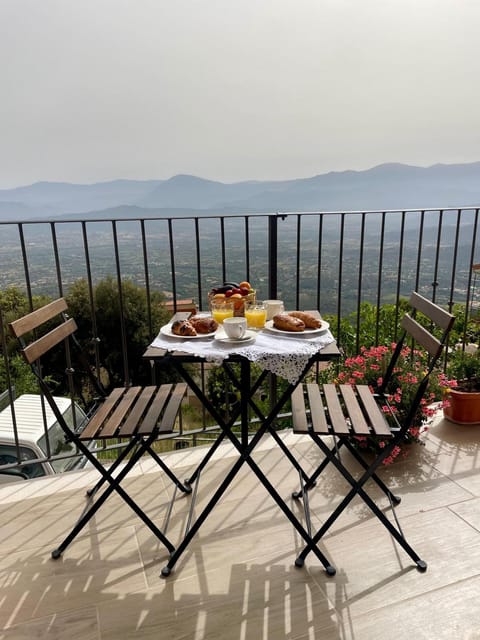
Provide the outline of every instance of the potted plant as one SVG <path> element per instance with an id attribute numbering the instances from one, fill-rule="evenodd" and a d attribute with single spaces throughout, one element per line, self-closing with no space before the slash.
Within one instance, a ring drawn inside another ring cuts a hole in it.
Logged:
<path id="1" fill-rule="evenodd" d="M 460 344 L 449 356 L 448 363 L 448 376 L 451 380 L 445 394 L 443 409 L 444 415 L 448 420 L 457 424 L 464 424 L 469 425 L 480 424 L 480 350 L 477 344 L 467 344 L 464 349 Z"/>

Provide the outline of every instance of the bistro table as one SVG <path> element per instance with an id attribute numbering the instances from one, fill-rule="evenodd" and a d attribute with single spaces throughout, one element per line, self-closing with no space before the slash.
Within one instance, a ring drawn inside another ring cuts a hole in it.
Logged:
<path id="1" fill-rule="evenodd" d="M 334 338 L 328 329 L 313 335 L 292 333 L 288 335 L 260 329 L 252 343 L 231 344 L 220 339 L 226 336 L 221 326 L 213 337 L 202 339 L 184 339 L 161 331 L 142 356 L 156 364 L 170 364 L 187 383 L 203 405 L 217 423 L 220 430 L 219 435 L 186 483 L 190 486 L 199 479 L 201 473 L 224 438 L 228 438 L 239 452 L 239 458 L 228 471 L 203 510 L 189 527 L 180 543 L 172 553 L 167 564 L 162 570 L 162 576 L 168 576 L 179 558 L 235 477 L 244 463 L 248 465 L 305 541 L 312 545 L 312 550 L 326 568 L 327 572 L 332 574 L 336 571 L 312 540 L 310 522 L 305 528 L 253 459 L 252 453 L 265 434 L 269 433 L 295 468 L 304 478 L 308 479 L 301 467 L 274 428 L 275 421 L 294 390 L 315 363 L 340 357 L 340 352 Z M 192 376 L 187 365 L 194 363 L 201 364 L 208 362 L 222 366 L 231 382 L 240 392 L 240 400 L 227 418 L 218 410 Z M 254 396 L 270 372 L 287 380 L 288 384 L 265 414 L 260 410 Z M 254 435 L 249 436 L 249 414 L 252 410 L 257 417 L 259 426 Z M 252 362 L 260 368 L 261 374 L 253 381 L 251 369 Z M 170 320 L 184 319 L 190 314 L 178 313 Z M 232 428 L 239 422 L 239 434 Z"/>

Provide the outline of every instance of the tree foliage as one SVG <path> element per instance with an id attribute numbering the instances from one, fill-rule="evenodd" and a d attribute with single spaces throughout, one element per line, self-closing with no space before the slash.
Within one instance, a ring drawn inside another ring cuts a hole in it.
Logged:
<path id="1" fill-rule="evenodd" d="M 99 282 L 94 288 L 91 301 L 87 281 L 82 279 L 75 282 L 66 296 L 70 316 L 74 317 L 78 327 L 77 335 L 87 350 L 93 364 L 97 364 L 103 375 L 102 380 L 108 386 L 127 383 L 142 384 L 151 380 L 150 365 L 141 358 L 145 350 L 162 325 L 168 321 L 169 313 L 165 306 L 163 296 L 158 292 L 151 293 L 149 307 L 145 288 L 123 280 L 120 293 L 116 280 L 110 277 Z M 0 291 L 0 307 L 2 314 L 2 328 L 4 339 L 0 345 L 6 344 L 7 352 L 0 360 L 0 392 L 7 387 L 9 377 L 12 384 L 16 386 L 16 394 L 39 391 L 29 367 L 15 353 L 18 347 L 16 341 L 11 338 L 5 328 L 9 322 L 28 313 L 31 309 L 27 296 L 15 287 Z M 56 385 L 56 392 L 60 394 L 69 393 L 65 377 L 65 360 L 59 356 L 42 361 L 43 371 Z M 32 301 L 33 310 L 52 300 L 44 296 L 36 296 Z M 163 371 L 156 377 L 159 383 L 174 377 L 171 371 Z M 74 366 L 79 366 L 74 357 Z M 85 375 L 82 384 L 87 384 Z"/>
<path id="2" fill-rule="evenodd" d="M 207 396 L 212 403 L 225 420 L 230 419 L 232 412 L 237 409 L 241 398 L 241 391 L 235 386 L 230 378 L 222 367 L 215 367 L 210 370 L 208 374 L 207 389 Z M 255 395 L 254 401 L 257 406 L 264 415 L 268 413 L 271 401 L 270 394 L 270 378 L 268 375 L 260 385 Z M 276 386 L 277 398 L 288 387 L 288 383 L 284 378 L 276 377 Z M 253 362 L 251 365 L 251 372 L 252 380 L 256 380 L 262 373 L 262 369 Z M 238 380 L 240 364 L 233 363 L 229 366 Z M 252 409 L 251 415 L 253 419 L 258 417 Z M 289 407 L 289 401 L 285 406 L 286 411 Z M 280 425 L 281 421 L 277 419 L 276 424 Z"/>
<path id="3" fill-rule="evenodd" d="M 347 356 L 352 356 L 358 353 L 360 347 L 369 347 L 381 345 L 388 345 L 396 340 L 400 332 L 400 322 L 408 307 L 408 300 L 400 300 L 398 307 L 394 304 L 385 304 L 378 307 L 366 301 L 360 304 L 358 319 L 355 311 L 340 319 L 339 324 L 335 315 L 324 318 L 329 321 L 336 335 L 337 341 Z"/>
<path id="4" fill-rule="evenodd" d="M 18 396 L 27 393 L 38 393 L 38 384 L 33 372 L 20 355 L 16 353 L 18 347 L 17 342 L 10 334 L 7 329 L 8 323 L 26 314 L 32 310 L 25 294 L 15 287 L 8 287 L 7 289 L 0 291 L 0 366 L 0 392 L 6 390 L 10 385 L 14 387 L 14 395 Z M 32 301 L 33 310 L 49 301 L 45 296 L 35 296 Z"/>
<path id="5" fill-rule="evenodd" d="M 143 361 L 142 356 L 146 348 L 158 331 L 160 327 L 168 321 L 168 311 L 165 306 L 163 296 L 158 292 L 151 293 L 150 302 L 150 316 L 145 289 L 127 280 L 122 282 L 122 289 L 120 293 L 115 279 L 108 277 L 98 283 L 93 292 L 93 309 L 90 299 L 86 279 L 78 280 L 72 287 L 67 296 L 70 313 L 75 319 L 79 328 L 78 332 L 93 357 L 98 352 L 100 365 L 108 372 L 108 379 L 111 384 L 124 384 L 127 380 L 139 384 L 147 382 L 150 377 L 149 364 Z"/>

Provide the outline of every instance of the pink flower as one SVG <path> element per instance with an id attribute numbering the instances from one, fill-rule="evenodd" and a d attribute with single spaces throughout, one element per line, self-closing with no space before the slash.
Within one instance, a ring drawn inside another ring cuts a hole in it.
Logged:
<path id="1" fill-rule="evenodd" d="M 419 382 L 426 373 L 428 362 L 428 355 L 407 345 L 402 348 L 394 369 L 391 373 L 391 380 L 386 390 L 389 404 L 385 403 L 381 408 L 387 421 L 393 426 L 398 422 L 402 423 L 409 411 Z M 393 343 L 388 346 L 382 345 L 371 347 L 362 346 L 358 355 L 346 359 L 340 367 L 340 372 L 337 376 L 339 381 L 354 384 L 366 383 L 374 394 L 383 384 L 386 369 L 397 344 Z M 420 442 L 421 435 L 426 431 L 425 423 L 435 414 L 436 409 L 431 407 L 432 403 L 440 400 L 440 387 L 445 391 L 454 386 L 456 381 L 451 381 L 442 373 L 433 372 L 430 378 L 430 388 L 424 395 L 416 415 L 412 418 L 410 429 L 407 433 L 405 444 Z M 388 442 L 372 437 L 356 439 L 355 444 L 363 449 L 370 449 L 378 453 L 387 446 Z M 383 464 L 392 464 L 399 456 L 404 457 L 409 449 L 402 443 L 386 457 Z M 448 396 L 444 396 L 442 404 L 448 403 Z"/>

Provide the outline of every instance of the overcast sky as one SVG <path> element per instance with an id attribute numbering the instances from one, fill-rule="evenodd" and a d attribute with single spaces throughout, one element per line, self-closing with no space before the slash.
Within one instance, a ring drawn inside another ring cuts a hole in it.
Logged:
<path id="1" fill-rule="evenodd" d="M 181 172 L 226 182 L 306 177 L 334 170 L 365 169 L 387 161 L 427 166 L 437 163 L 460 163 L 480 160 L 480 0 L 0 0 L 0 189 L 46 180 L 85 183 L 121 178 L 165 179 Z"/>

